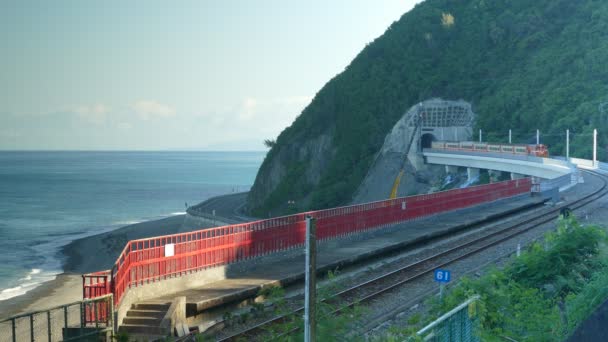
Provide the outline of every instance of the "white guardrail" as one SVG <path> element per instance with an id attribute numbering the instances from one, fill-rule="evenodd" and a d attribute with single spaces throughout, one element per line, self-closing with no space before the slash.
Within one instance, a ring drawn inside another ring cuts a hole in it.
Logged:
<path id="1" fill-rule="evenodd" d="M 583 168 L 592 169 L 599 169 L 604 171 L 608 171 L 608 163 L 606 163 L 598 161 L 595 162 L 595 166 L 592 160 L 577 158 L 570 158 L 571 162 L 579 167 Z"/>
<path id="2" fill-rule="evenodd" d="M 579 158 L 570 158 L 569 163 L 576 167 L 576 171 L 569 175 L 565 175 L 557 178 L 545 180 L 541 181 L 541 191 L 547 190 L 554 187 L 559 187 L 561 192 L 562 191 L 569 187 L 568 182 L 572 185 L 584 182 L 583 177 L 581 174 L 580 169 L 602 170 L 608 172 L 608 163 L 597 161 L 595 163 L 591 160 Z M 561 156 L 555 156 L 552 160 L 559 162 L 566 163 L 566 158 Z M 570 180 L 568 180 L 568 176 L 570 176 Z"/>
<path id="3" fill-rule="evenodd" d="M 549 190 L 553 188 L 559 188 L 559 191 L 563 191 L 576 184 L 580 182 L 580 173 L 578 170 L 574 170 L 572 173 L 568 174 L 552 179 L 545 179 L 540 182 L 540 190 L 543 191 Z"/>

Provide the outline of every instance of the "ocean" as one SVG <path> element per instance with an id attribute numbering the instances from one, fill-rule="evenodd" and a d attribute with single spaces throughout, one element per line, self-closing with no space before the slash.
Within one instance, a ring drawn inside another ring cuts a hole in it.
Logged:
<path id="1" fill-rule="evenodd" d="M 119 228 L 126 225 L 185 213 L 185 206 L 195 204 L 217 195 L 249 190 L 266 152 L 66 152 L 16 152 L 0 152 L 0 301 L 25 293 L 62 272 L 61 247 L 76 239 Z"/>

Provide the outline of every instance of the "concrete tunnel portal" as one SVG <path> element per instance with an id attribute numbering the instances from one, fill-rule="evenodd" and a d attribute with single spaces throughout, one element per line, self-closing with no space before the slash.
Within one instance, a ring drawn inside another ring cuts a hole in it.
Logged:
<path id="1" fill-rule="evenodd" d="M 470 141 L 472 134 L 472 129 L 475 116 L 469 103 L 463 100 L 451 101 L 438 98 L 432 98 L 411 106 L 396 123 L 384 139 L 384 143 L 378 152 L 363 181 L 353 196 L 352 203 L 363 203 L 385 199 L 392 194 L 396 178 L 406 164 L 409 172 L 415 172 L 432 168 L 426 165 L 422 150 L 432 148 L 432 142 L 441 140 Z M 410 177 L 404 181 L 399 181 L 396 194 L 408 194 L 417 189 L 418 185 L 410 184 L 414 178 Z"/>
<path id="2" fill-rule="evenodd" d="M 431 148 L 432 144 L 432 142 L 437 140 L 437 139 L 433 134 L 429 133 L 423 133 L 420 139 L 420 144 L 421 148 Z"/>

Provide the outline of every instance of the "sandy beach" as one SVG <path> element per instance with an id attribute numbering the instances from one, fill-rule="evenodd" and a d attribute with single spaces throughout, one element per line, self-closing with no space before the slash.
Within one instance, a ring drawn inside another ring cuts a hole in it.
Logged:
<path id="1" fill-rule="evenodd" d="M 0 302 L 0 320 L 23 313 L 48 309 L 60 305 L 82 300 L 82 277 L 78 274 L 72 274 L 64 273 L 58 275 L 55 279 L 44 283 L 23 295 L 17 296 Z"/>
<path id="2" fill-rule="evenodd" d="M 63 265 L 64 272 L 81 274 L 104 270 L 111 269 L 117 258 L 124 248 L 126 244 L 130 240 L 177 233 L 181 231 L 185 215 L 177 215 L 158 220 L 148 221 L 127 226 L 108 232 L 76 240 L 63 247 L 62 251 L 66 258 Z"/>
<path id="3" fill-rule="evenodd" d="M 144 222 L 126 226 L 112 231 L 75 240 L 63 247 L 62 252 L 65 256 L 63 267 L 64 273 L 58 275 L 54 280 L 47 282 L 23 295 L 0 301 L 0 319 L 27 312 L 43 310 L 60 305 L 82 300 L 82 274 L 92 272 L 110 269 L 129 240 L 178 233 L 184 231 L 183 223 L 185 215 L 178 215 L 157 220 Z M 199 228 L 208 228 L 204 225 Z"/>
<path id="4" fill-rule="evenodd" d="M 214 223 L 206 221 L 196 221 L 195 226 L 191 222 L 186 224 L 186 215 L 177 215 L 155 220 L 147 221 L 122 227 L 111 231 L 75 240 L 63 247 L 60 252 L 63 258 L 63 273 L 58 275 L 54 280 L 46 282 L 23 295 L 0 301 L 0 320 L 12 316 L 23 313 L 42 310 L 82 300 L 82 274 L 111 269 L 119 255 L 130 240 L 178 233 L 211 227 L 226 224 L 221 221 L 222 217 L 228 217 L 228 221 L 241 220 L 247 219 L 233 209 L 241 206 L 246 197 L 246 193 L 239 193 L 213 197 L 197 205 L 203 211 L 218 210 L 218 220 Z"/>

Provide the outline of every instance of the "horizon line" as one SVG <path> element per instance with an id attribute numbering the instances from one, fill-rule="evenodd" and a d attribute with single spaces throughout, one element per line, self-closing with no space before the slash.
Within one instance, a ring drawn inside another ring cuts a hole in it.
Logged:
<path id="1" fill-rule="evenodd" d="M 211 149 L 207 150 L 203 149 L 1 149 L 0 147 L 0 152 L 266 152 L 269 150 L 240 150 L 236 149 L 232 150 L 221 150 Z"/>

